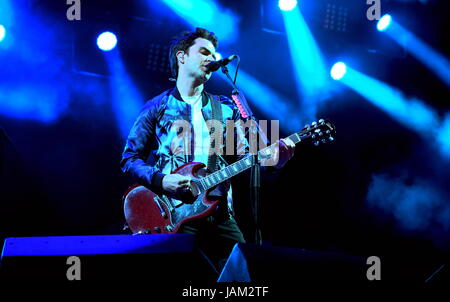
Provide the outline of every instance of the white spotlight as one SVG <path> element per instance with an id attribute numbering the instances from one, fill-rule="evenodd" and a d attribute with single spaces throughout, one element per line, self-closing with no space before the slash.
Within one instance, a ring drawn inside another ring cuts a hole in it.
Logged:
<path id="1" fill-rule="evenodd" d="M 4 26 L 0 24 L 0 41 L 1 43 L 4 38 L 6 34 L 6 30 Z"/>
<path id="2" fill-rule="evenodd" d="M 378 31 L 382 32 L 383 31 L 387 30 L 391 23 L 392 19 L 392 17 L 388 14 L 386 14 L 378 21 L 377 26 Z"/>
<path id="3" fill-rule="evenodd" d="M 115 34 L 111 32 L 104 32 L 98 36 L 97 40 L 97 44 L 100 49 L 104 51 L 109 51 L 115 48 L 115 47 L 117 43 L 117 38 Z"/>
<path id="4" fill-rule="evenodd" d="M 335 80 L 340 80 L 345 74 L 347 70 L 346 67 L 345 63 L 341 62 L 336 62 L 331 69 L 330 76 Z"/>
<path id="5" fill-rule="evenodd" d="M 297 0 L 279 0 L 278 3 L 279 8 L 283 11 L 290 11 L 294 9 L 297 5 Z"/>

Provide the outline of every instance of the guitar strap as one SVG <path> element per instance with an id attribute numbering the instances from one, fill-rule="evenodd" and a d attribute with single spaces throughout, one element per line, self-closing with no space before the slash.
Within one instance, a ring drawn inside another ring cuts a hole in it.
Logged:
<path id="1" fill-rule="evenodd" d="M 207 172 L 211 173 L 216 171 L 218 167 L 218 156 L 215 144 L 216 144 L 216 140 L 213 138 L 215 137 L 214 133 L 223 129 L 216 129 L 216 123 L 214 122 L 211 125 L 209 130 L 210 134 L 210 145 L 207 166 Z M 215 96 L 208 94 L 208 96 L 211 102 L 212 112 L 212 120 L 220 122 L 220 126 L 222 126 L 222 110 L 220 98 Z"/>

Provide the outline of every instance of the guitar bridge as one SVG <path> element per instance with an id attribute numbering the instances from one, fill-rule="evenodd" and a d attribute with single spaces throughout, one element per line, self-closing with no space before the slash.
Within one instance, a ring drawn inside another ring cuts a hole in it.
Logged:
<path id="1" fill-rule="evenodd" d="M 162 216 L 162 217 L 166 219 L 167 217 L 167 215 L 162 206 L 161 203 L 164 203 L 165 205 L 164 200 L 163 202 L 159 196 L 155 196 L 154 199 L 154 201 L 158 207 L 159 210 Z"/>

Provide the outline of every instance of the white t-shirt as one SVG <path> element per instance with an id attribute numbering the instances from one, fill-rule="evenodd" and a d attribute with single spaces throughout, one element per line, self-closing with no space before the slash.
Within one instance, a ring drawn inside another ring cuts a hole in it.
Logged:
<path id="1" fill-rule="evenodd" d="M 188 97 L 182 97 L 185 102 L 191 106 L 191 119 L 194 135 L 194 162 L 201 162 L 206 165 L 208 160 L 208 156 L 210 141 L 209 131 L 202 113 L 202 99 L 201 95 L 197 96 Z"/>

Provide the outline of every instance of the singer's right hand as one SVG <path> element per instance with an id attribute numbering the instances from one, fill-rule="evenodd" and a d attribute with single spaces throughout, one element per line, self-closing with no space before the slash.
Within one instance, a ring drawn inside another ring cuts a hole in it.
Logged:
<path id="1" fill-rule="evenodd" d="M 192 196 L 191 192 L 191 177 L 185 176 L 178 174 L 168 174 L 164 176 L 162 182 L 163 190 L 165 190 L 168 194 L 170 196 L 180 200 L 185 198 L 187 194 Z"/>

